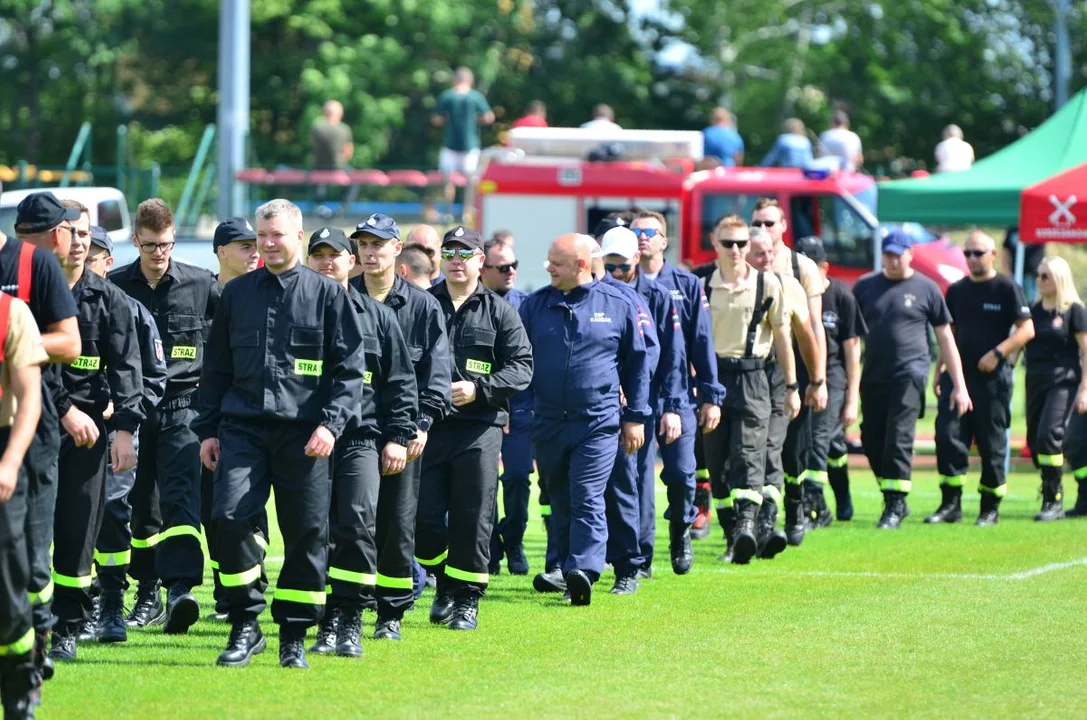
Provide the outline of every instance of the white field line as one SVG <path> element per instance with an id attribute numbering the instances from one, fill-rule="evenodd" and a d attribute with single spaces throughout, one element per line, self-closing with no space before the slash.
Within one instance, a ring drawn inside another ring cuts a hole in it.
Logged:
<path id="1" fill-rule="evenodd" d="M 1087 566 L 1087 557 L 1065 562 L 1053 563 L 1018 572 L 995 574 L 953 573 L 890 573 L 859 571 L 800 571 L 789 573 L 758 572 L 750 573 L 762 576 L 776 575 L 810 577 L 885 579 L 964 580 L 999 581 L 1016 581 L 1028 579 L 1053 572 L 1079 567 Z M 726 568 L 718 568 L 716 572 L 736 575 L 749 574 L 745 570 Z"/>

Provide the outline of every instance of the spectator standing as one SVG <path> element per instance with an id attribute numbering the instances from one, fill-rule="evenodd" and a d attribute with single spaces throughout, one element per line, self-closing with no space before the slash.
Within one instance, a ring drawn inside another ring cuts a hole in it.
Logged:
<path id="1" fill-rule="evenodd" d="M 855 171 L 863 165 L 862 143 L 860 137 L 850 129 L 848 114 L 841 110 L 836 110 L 832 116 L 829 129 L 823 132 L 819 137 L 819 141 L 823 156 L 835 157 L 840 160 L 842 169 L 851 172 Z"/>
<path id="2" fill-rule="evenodd" d="M 763 159 L 759 166 L 766 167 L 803 168 L 810 164 L 813 159 L 811 141 L 807 138 L 805 124 L 797 118 L 790 118 L 784 122 L 782 132 L 778 137 L 770 151 Z"/>
<path id="3" fill-rule="evenodd" d="M 968 170 L 972 167 L 975 157 L 973 147 L 963 139 L 963 132 L 959 126 L 952 124 L 943 129 L 943 139 L 936 147 L 934 152 L 937 163 L 937 172 L 960 172 Z"/>
<path id="4" fill-rule="evenodd" d="M 742 165 L 744 153 L 744 142 L 735 128 L 733 115 L 726 109 L 720 106 L 713 111 L 709 126 L 703 130 L 704 142 L 704 155 L 706 159 L 714 158 L 722 167 L 732 167 Z"/>
<path id="5" fill-rule="evenodd" d="M 528 105 L 523 116 L 514 121 L 510 126 L 510 129 L 525 127 L 531 127 L 544 128 L 548 127 L 546 116 L 547 113 L 545 104 L 539 100 L 533 100 Z"/>
<path id="6" fill-rule="evenodd" d="M 451 178 L 456 172 L 469 177 L 477 170 L 480 154 L 479 124 L 490 125 L 495 121 L 495 115 L 482 93 L 474 89 L 474 75 L 467 67 L 456 68 L 452 87 L 441 94 L 432 122 L 436 127 L 444 127 L 444 135 L 439 157 L 439 169 L 445 178 L 444 192 L 447 206 L 451 208 L 455 199 L 456 187 Z"/>
<path id="7" fill-rule="evenodd" d="M 354 149 L 350 127 L 343 123 L 344 109 L 340 101 L 330 100 L 324 104 L 322 112 L 323 118 L 312 125 L 309 132 L 310 147 L 313 158 L 313 168 L 321 170 L 343 169 L 353 155 Z"/>
<path id="8" fill-rule="evenodd" d="M 610 106 L 606 104 L 599 104 L 595 107 L 593 119 L 582 124 L 581 127 L 587 129 L 594 129 L 617 130 L 622 128 L 614 121 L 614 112 Z"/>

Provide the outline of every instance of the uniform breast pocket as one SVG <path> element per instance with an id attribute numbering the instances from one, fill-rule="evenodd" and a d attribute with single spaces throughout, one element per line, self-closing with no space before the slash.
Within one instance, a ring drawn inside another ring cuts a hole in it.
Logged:
<path id="1" fill-rule="evenodd" d="M 494 369 L 493 364 L 495 355 L 494 348 L 496 333 L 492 330 L 481 328 L 469 328 L 462 331 L 458 339 L 456 352 L 458 364 L 462 366 L 465 372 L 470 375 L 485 376 L 491 374 Z"/>
<path id="2" fill-rule="evenodd" d="M 260 373 L 263 363 L 260 351 L 260 337 L 258 329 L 236 331 L 230 335 L 230 347 L 232 351 L 235 375 L 241 377 L 256 375 Z"/>
<path id="3" fill-rule="evenodd" d="M 169 344 L 167 359 L 172 362 L 191 362 L 197 359 L 204 341 L 204 317 L 194 314 L 175 313 L 170 315 L 167 321 L 168 337 L 163 340 Z"/>
<path id="4" fill-rule="evenodd" d="M 289 349 L 293 365 L 292 371 L 294 375 L 304 377 L 320 377 L 323 373 L 323 348 L 324 344 L 323 329 L 318 327 L 296 325 L 291 328 L 289 340 Z"/>
<path id="5" fill-rule="evenodd" d="M 101 340 L 100 335 L 100 327 L 98 323 L 87 321 L 79 321 L 78 323 L 82 346 L 81 355 L 72 363 L 71 368 L 78 371 L 93 373 L 99 371 L 102 367 L 102 361 L 100 355 Z"/>
<path id="6" fill-rule="evenodd" d="M 363 376 L 365 385 L 369 385 L 373 384 L 373 374 L 380 366 L 382 354 L 380 344 L 375 337 L 366 336 L 363 340 L 366 367 Z"/>

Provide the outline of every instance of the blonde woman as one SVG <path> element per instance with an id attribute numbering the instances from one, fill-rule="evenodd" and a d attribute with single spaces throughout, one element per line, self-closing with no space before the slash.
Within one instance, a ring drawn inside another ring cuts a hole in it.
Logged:
<path id="1" fill-rule="evenodd" d="M 1036 521 L 1051 521 L 1063 518 L 1062 476 L 1066 432 L 1071 416 L 1087 414 L 1087 387 L 1083 370 L 1084 357 L 1087 353 L 1087 312 L 1077 292 L 1068 263 L 1060 257 L 1047 257 L 1040 263 L 1038 271 L 1038 298 L 1031 309 L 1036 336 L 1026 347 L 1027 435 L 1035 464 L 1041 471 L 1043 503 Z M 1085 441 L 1082 428 L 1078 433 L 1073 425 L 1073 433 L 1068 433 L 1070 455 L 1087 467 L 1087 451 L 1082 447 Z M 1081 484 L 1080 499 L 1074 512 L 1082 514 L 1085 496 Z"/>

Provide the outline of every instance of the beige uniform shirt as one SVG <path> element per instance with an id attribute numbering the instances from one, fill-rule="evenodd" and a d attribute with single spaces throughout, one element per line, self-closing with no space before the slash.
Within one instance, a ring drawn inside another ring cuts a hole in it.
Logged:
<path id="1" fill-rule="evenodd" d="M 714 345 L 718 356 L 724 358 L 743 358 L 746 347 L 748 327 L 753 315 L 756 296 L 758 271 L 749 268 L 745 279 L 735 288 L 726 287 L 719 269 L 715 270 L 710 280 L 711 295 L 710 304 Z M 772 299 L 772 304 L 759 325 L 752 355 L 757 358 L 766 358 L 770 353 L 773 343 L 772 329 L 785 325 L 788 318 L 786 311 L 784 294 L 781 283 L 773 273 L 764 273 L 764 298 Z"/>
<path id="2" fill-rule="evenodd" d="M 786 325 L 791 334 L 794 320 L 801 325 L 810 319 L 810 313 L 808 303 L 808 296 L 801 284 L 793 277 L 783 274 L 780 279 L 782 283 L 787 317 L 788 321 Z"/>
<path id="3" fill-rule="evenodd" d="M 797 278 L 809 297 L 821 296 L 824 292 L 824 281 L 818 266 L 809 258 L 801 254 L 797 254 L 798 265 L 801 277 Z M 793 277 L 793 268 L 792 257 L 793 251 L 782 243 L 774 248 L 772 270 L 783 276 Z"/>
<path id="4" fill-rule="evenodd" d="M 4 339 L 4 360 L 0 378 L 0 388 L 2 395 L 0 402 L 0 427 L 10 427 L 13 423 L 17 408 L 16 396 L 12 388 L 11 375 L 12 370 L 45 363 L 48 359 L 37 325 L 27 305 L 16 298 L 12 298 L 7 335 Z"/>

